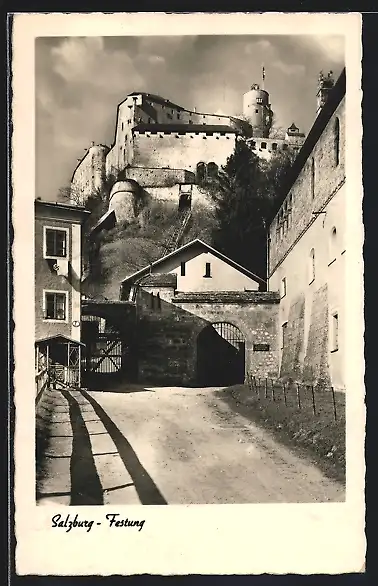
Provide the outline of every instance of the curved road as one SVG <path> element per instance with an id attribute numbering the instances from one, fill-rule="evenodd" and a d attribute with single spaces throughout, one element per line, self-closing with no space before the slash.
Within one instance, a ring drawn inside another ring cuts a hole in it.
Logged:
<path id="1" fill-rule="evenodd" d="M 335 502 L 344 500 L 344 488 L 325 477 L 315 466 L 299 457 L 273 439 L 269 433 L 235 412 L 220 398 L 215 396 L 214 389 L 156 388 L 130 387 L 118 392 L 52 391 L 44 400 L 43 408 L 52 412 L 51 436 L 38 483 L 38 504 L 58 503 L 75 505 L 96 504 L 187 504 Z"/>

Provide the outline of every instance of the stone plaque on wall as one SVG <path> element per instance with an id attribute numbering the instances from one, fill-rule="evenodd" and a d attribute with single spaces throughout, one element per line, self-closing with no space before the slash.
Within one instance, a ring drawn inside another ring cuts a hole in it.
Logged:
<path id="1" fill-rule="evenodd" d="M 261 351 L 266 352 L 270 351 L 270 346 L 269 344 L 261 343 L 259 344 L 254 344 L 253 346 L 253 350 L 254 352 Z"/>

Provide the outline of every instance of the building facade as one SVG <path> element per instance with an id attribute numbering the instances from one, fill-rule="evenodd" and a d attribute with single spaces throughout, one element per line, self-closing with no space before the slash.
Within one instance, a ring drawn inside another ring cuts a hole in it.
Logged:
<path id="1" fill-rule="evenodd" d="M 269 254 L 268 281 L 269 291 L 280 291 L 279 327 L 280 333 L 279 356 L 280 376 L 319 385 L 331 386 L 342 391 L 345 387 L 343 374 L 344 370 L 345 286 L 345 257 L 347 253 L 347 244 L 344 237 L 345 227 L 345 69 L 322 101 L 313 126 L 293 166 L 292 173 L 269 231 Z"/>
<path id="2" fill-rule="evenodd" d="M 137 316 L 137 330 L 138 381 L 142 383 L 182 384 L 207 386 L 243 383 L 247 372 L 262 377 L 278 377 L 278 356 L 277 333 L 279 294 L 260 290 L 265 288 L 265 282 L 213 248 L 197 239 L 160 259 L 123 280 L 121 284 L 120 299 L 135 303 Z"/>
<path id="3" fill-rule="evenodd" d="M 77 206 L 36 200 L 35 205 L 35 334 L 36 340 L 54 336 L 63 335 L 80 342 L 81 332 L 81 285 L 82 263 L 82 225 L 89 212 Z"/>

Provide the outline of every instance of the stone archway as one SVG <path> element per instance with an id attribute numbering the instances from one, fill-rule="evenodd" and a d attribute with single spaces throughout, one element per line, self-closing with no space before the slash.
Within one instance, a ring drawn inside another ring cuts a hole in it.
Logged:
<path id="1" fill-rule="evenodd" d="M 235 384 L 243 384 L 245 375 L 245 339 L 243 334 L 237 327 L 230 323 L 226 322 L 218 322 L 206 326 L 199 334 L 197 338 L 197 362 L 196 377 L 198 386 L 229 386 Z"/>

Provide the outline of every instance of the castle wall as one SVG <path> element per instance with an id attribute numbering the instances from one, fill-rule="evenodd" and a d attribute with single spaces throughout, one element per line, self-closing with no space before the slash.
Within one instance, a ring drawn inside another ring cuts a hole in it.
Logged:
<path id="1" fill-rule="evenodd" d="M 150 196 L 152 200 L 168 202 L 167 201 L 174 203 L 177 208 L 180 197 L 180 185 L 176 185 L 164 187 L 147 187 L 145 190 Z M 215 208 L 215 204 L 203 188 L 200 188 L 196 185 L 186 185 L 185 189 L 191 187 L 191 206 L 193 210 L 198 204 L 206 206 L 206 209 Z"/>
<path id="2" fill-rule="evenodd" d="M 168 101 L 161 103 L 142 95 L 130 96 L 118 106 L 115 138 L 115 142 L 106 159 L 106 172 L 108 176 L 112 171 L 124 169 L 128 165 L 138 165 L 133 158 L 132 128 L 141 123 L 148 124 L 187 124 L 218 125 L 225 125 L 236 126 L 230 117 L 208 114 L 195 113 L 172 104 Z"/>
<path id="3" fill-rule="evenodd" d="M 128 179 L 133 179 L 142 187 L 153 187 L 160 188 L 174 186 L 177 184 L 188 184 L 196 182 L 194 173 L 189 172 L 184 169 L 152 168 L 138 167 L 130 167 L 125 170 L 125 177 Z"/>
<path id="4" fill-rule="evenodd" d="M 88 197 L 93 194 L 95 190 L 100 189 L 105 178 L 105 170 L 108 147 L 100 145 L 96 145 L 89 148 L 87 153 L 76 169 L 73 175 L 71 186 L 75 199 L 74 203 L 78 203 L 76 199 L 79 195 L 81 198 L 81 203 L 85 202 Z"/>
<path id="5" fill-rule="evenodd" d="M 245 371 L 260 377 L 276 377 L 278 372 L 278 348 L 277 325 L 278 304 L 261 302 L 244 304 L 212 302 L 210 293 L 207 302 L 196 303 L 170 302 L 161 299 L 160 306 L 152 306 L 150 293 L 140 291 L 138 297 L 138 360 L 139 382 L 159 384 L 197 384 L 197 339 L 202 330 L 211 323 L 226 322 L 235 325 L 243 334 L 245 341 Z M 269 350 L 265 352 L 254 351 L 254 344 L 269 344 Z"/>
<path id="6" fill-rule="evenodd" d="M 198 162 L 214 162 L 219 166 L 224 165 L 234 149 L 235 143 L 235 134 L 227 133 L 223 135 L 214 133 L 208 136 L 204 133 L 166 134 L 161 133 L 157 134 L 141 133 L 135 132 L 133 141 L 134 146 L 133 166 L 180 168 L 195 172 Z"/>
<path id="7" fill-rule="evenodd" d="M 342 101 L 326 127 L 295 182 L 270 227 L 270 271 L 274 269 L 302 233 L 315 219 L 313 212 L 320 210 L 345 179 L 345 102 Z M 339 120 L 340 128 L 340 163 L 335 166 L 334 147 L 334 126 L 336 116 Z M 291 210 L 289 217 L 289 229 L 283 230 L 283 223 L 281 219 L 281 212 L 285 210 L 286 204 Z M 313 156 L 315 165 L 314 198 L 311 192 L 311 160 Z"/>
<path id="8" fill-rule="evenodd" d="M 345 312 L 345 264 L 346 244 L 344 236 L 345 226 L 345 138 L 344 101 L 342 101 L 329 121 L 270 227 L 270 247 L 269 264 L 270 270 L 269 287 L 271 291 L 281 291 L 282 296 L 279 316 L 281 331 L 280 365 L 281 375 L 310 382 L 334 386 L 339 389 L 344 389 L 343 375 Z M 340 132 L 339 164 L 336 164 L 334 134 L 336 116 L 339 120 Z M 315 174 L 313 182 L 312 159 L 314 159 Z M 311 255 L 314 250 L 314 261 Z"/>

